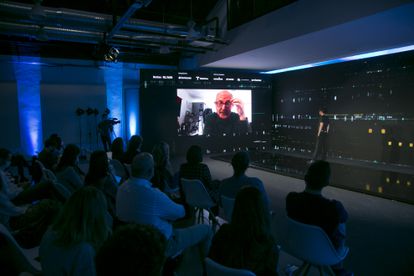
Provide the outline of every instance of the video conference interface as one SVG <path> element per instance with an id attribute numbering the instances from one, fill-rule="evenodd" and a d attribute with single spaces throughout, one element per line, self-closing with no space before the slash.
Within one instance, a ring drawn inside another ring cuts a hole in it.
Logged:
<path id="1" fill-rule="evenodd" d="M 212 137 L 207 143 L 209 147 L 216 148 L 215 152 L 228 149 L 221 140 L 225 137 L 229 138 L 234 136 L 243 137 L 270 131 L 272 125 L 271 116 L 271 81 L 270 77 L 265 75 L 231 72 L 197 71 L 149 70 L 141 70 L 141 80 L 140 103 L 146 103 L 141 106 L 142 133 L 147 136 L 152 135 L 175 142 L 179 142 L 186 137 L 196 139 L 205 139 Z M 223 149 L 219 149 L 218 144 L 222 144 Z"/>

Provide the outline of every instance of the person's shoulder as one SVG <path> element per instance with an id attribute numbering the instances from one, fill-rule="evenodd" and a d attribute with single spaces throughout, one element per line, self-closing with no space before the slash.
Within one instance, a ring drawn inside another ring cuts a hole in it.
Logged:
<path id="1" fill-rule="evenodd" d="M 240 121 L 240 118 L 238 114 L 234 112 L 231 112 L 230 115 L 230 120 L 233 121 Z"/>
<path id="2" fill-rule="evenodd" d="M 295 201 L 304 197 L 304 193 L 302 192 L 289 192 L 287 196 L 286 197 L 286 201 L 292 202 L 290 201 Z"/>
<path id="3" fill-rule="evenodd" d="M 263 181 L 260 179 L 256 177 L 249 177 L 247 178 L 249 183 L 253 185 L 256 185 L 263 186 Z"/>
<path id="4" fill-rule="evenodd" d="M 214 121 L 218 119 L 218 114 L 216 112 L 212 112 L 214 113 L 208 114 L 205 118 L 206 122 L 209 121 Z"/>

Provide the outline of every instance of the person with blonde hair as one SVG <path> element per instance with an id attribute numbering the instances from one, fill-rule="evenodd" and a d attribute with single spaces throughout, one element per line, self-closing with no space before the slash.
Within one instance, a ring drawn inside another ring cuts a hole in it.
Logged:
<path id="1" fill-rule="evenodd" d="M 94 261 L 95 253 L 109 236 L 111 232 L 105 197 L 103 193 L 94 187 L 84 187 L 74 192 L 72 196 L 67 201 L 57 219 L 51 227 L 45 234 L 41 242 L 39 253 L 41 260 L 43 275 L 96 275 Z"/>

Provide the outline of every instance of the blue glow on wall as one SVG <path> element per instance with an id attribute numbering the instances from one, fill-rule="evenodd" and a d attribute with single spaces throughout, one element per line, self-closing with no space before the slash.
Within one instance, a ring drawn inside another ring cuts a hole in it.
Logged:
<path id="1" fill-rule="evenodd" d="M 410 45 L 408 46 L 395 48 L 384 50 L 366 53 L 341 58 L 314 63 L 313 63 L 297 66 L 286 68 L 262 72 L 260 73 L 267 74 L 274 74 L 291 71 L 304 69 L 308 68 L 321 66 L 331 64 L 339 63 L 349 61 L 362 59 L 375 57 L 380 56 L 397 53 L 414 50 L 414 45 Z"/>
<path id="2" fill-rule="evenodd" d="M 40 89 L 41 71 L 40 62 L 40 58 L 36 57 L 14 57 L 14 69 L 17 86 L 18 107 L 19 117 L 20 141 L 22 153 L 29 156 L 37 154 L 41 150 L 42 144 L 42 123 L 41 112 Z"/>
<path id="3" fill-rule="evenodd" d="M 128 114 L 129 120 L 129 129 L 128 134 L 129 138 L 132 136 L 137 134 L 137 122 L 138 122 L 136 113 L 135 112 L 131 112 Z"/>
<path id="4" fill-rule="evenodd" d="M 120 119 L 121 123 L 114 126 L 114 130 L 116 137 L 123 137 L 124 132 L 123 130 L 125 124 L 123 114 L 123 63 L 106 63 L 104 69 L 104 73 L 106 88 L 107 107 L 111 112 L 108 117 Z"/>

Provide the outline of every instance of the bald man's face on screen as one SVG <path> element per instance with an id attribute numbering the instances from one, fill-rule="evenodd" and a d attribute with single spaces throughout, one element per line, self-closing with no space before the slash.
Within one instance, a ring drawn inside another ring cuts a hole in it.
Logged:
<path id="1" fill-rule="evenodd" d="M 230 116 L 232 107 L 232 99 L 233 97 L 231 93 L 227 91 L 221 91 L 216 95 L 216 99 L 215 103 L 216 107 L 216 112 L 221 119 L 226 119 Z"/>

